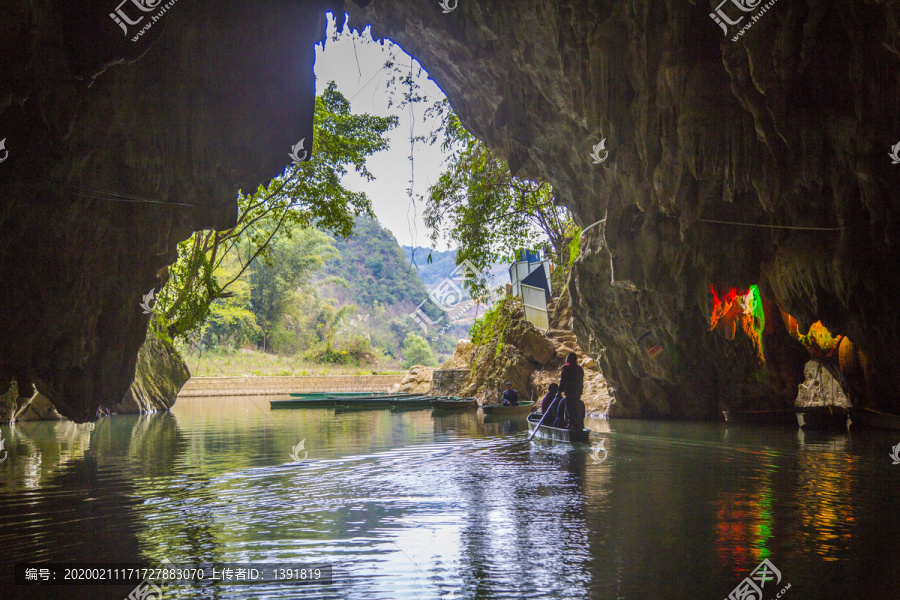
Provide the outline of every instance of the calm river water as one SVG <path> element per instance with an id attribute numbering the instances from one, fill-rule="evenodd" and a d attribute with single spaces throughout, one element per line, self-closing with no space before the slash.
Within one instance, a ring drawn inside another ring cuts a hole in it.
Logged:
<path id="1" fill-rule="evenodd" d="M 124 599 L 135 586 L 15 586 L 12 566 L 27 561 L 260 565 L 278 563 L 288 568 L 331 562 L 334 580 L 331 585 L 207 580 L 190 585 L 163 587 L 166 598 L 267 599 L 534 599 L 723 600 L 766 558 L 781 576 L 763 584 L 763 599 L 900 599 L 900 467 L 888 457 L 900 433 L 862 432 L 828 436 L 787 429 L 729 428 L 719 424 L 587 420 L 597 447 L 527 442 L 525 419 L 492 421 L 477 411 L 433 416 L 430 410 L 336 412 L 330 409 L 269 411 L 267 398 L 179 399 L 172 414 L 112 417 L 91 425 L 39 422 L 0 427 L 8 456 L 0 464 L 0 598 Z"/>

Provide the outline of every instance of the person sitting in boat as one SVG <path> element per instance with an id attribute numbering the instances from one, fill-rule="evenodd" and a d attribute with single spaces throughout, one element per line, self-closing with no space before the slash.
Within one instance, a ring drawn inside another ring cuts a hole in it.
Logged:
<path id="1" fill-rule="evenodd" d="M 583 428 L 586 409 L 581 397 L 583 392 L 584 370 L 577 362 L 577 355 L 573 351 L 567 355 L 566 362 L 562 367 L 558 391 L 566 396 L 562 403 L 562 409 L 565 414 L 566 428 L 579 430 Z"/>
<path id="2" fill-rule="evenodd" d="M 506 385 L 507 389 L 504 392 L 502 396 L 502 404 L 505 406 L 518 406 L 518 392 L 514 389 L 511 382 L 507 382 Z"/>
<path id="3" fill-rule="evenodd" d="M 541 413 L 546 414 L 557 395 L 558 389 L 559 386 L 555 383 L 551 383 L 548 388 L 548 392 L 542 400 L 541 405 Z"/>

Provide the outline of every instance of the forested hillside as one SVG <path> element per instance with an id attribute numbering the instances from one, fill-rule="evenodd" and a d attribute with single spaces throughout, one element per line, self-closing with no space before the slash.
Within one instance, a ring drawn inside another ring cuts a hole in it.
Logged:
<path id="1" fill-rule="evenodd" d="M 422 272 L 411 266 L 403 250 L 392 233 L 381 227 L 376 220 L 359 217 L 355 220 L 353 236 L 347 240 L 335 239 L 334 244 L 338 256 L 328 262 L 323 270 L 321 295 L 343 306 L 354 305 L 356 309 L 353 315 L 348 317 L 339 331 L 344 334 L 368 336 L 373 346 L 384 349 L 386 354 L 399 360 L 408 358 L 402 350 L 407 335 L 414 334 L 427 339 L 438 358 L 451 354 L 457 340 L 466 336 L 471 323 L 471 318 L 454 319 L 454 323 L 449 323 L 449 318 L 429 297 L 429 291 L 453 271 L 454 265 L 446 269 L 446 275 L 425 279 Z M 433 325 L 423 318 L 418 323 L 410 315 L 421 309 Z M 452 263 L 452 253 L 445 253 Z"/>

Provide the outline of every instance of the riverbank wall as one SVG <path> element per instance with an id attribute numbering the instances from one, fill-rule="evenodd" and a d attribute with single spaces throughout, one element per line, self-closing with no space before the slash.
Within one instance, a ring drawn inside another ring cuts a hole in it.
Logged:
<path id="1" fill-rule="evenodd" d="M 182 388 L 178 397 L 231 396 L 280 395 L 292 393 L 325 391 L 332 392 L 358 391 L 363 392 L 388 391 L 395 385 L 399 384 L 404 374 L 393 375 L 289 376 L 207 377 L 192 377 Z"/>

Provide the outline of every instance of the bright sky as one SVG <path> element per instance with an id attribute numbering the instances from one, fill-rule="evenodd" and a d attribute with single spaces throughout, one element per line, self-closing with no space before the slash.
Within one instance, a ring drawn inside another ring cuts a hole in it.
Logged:
<path id="1" fill-rule="evenodd" d="M 353 112 L 384 116 L 393 115 L 399 117 L 399 125 L 389 133 L 390 149 L 369 157 L 368 168 L 377 179 L 368 183 L 352 171 L 344 180 L 346 186 L 356 191 L 364 191 L 372 200 L 374 211 L 382 225 L 391 231 L 402 245 L 430 246 L 429 233 L 421 219 L 424 207 L 420 201 L 413 207 L 407 192 L 411 176 L 410 149 L 410 126 L 412 121 L 414 135 L 426 134 L 433 126 L 423 121 L 425 109 L 445 95 L 422 69 L 416 80 L 427 100 L 412 106 L 412 120 L 409 108 L 401 110 L 395 105 L 388 109 L 389 95 L 385 87 L 393 70 L 383 68 L 386 61 L 391 60 L 408 72 L 411 58 L 396 45 L 374 43 L 367 31 L 362 37 L 344 34 L 338 41 L 330 40 L 335 32 L 334 21 L 330 19 L 325 47 L 317 46 L 315 69 L 317 80 L 317 94 L 321 93 L 332 79 L 337 87 L 351 102 Z M 417 141 L 414 154 L 414 193 L 424 196 L 429 186 L 436 182 L 442 171 L 443 157 L 438 144 L 432 146 Z M 420 72 L 419 63 L 412 60 L 413 76 Z M 402 90 L 398 84 L 396 97 L 401 98 Z M 447 249 L 443 244 L 439 244 L 438 250 Z"/>

